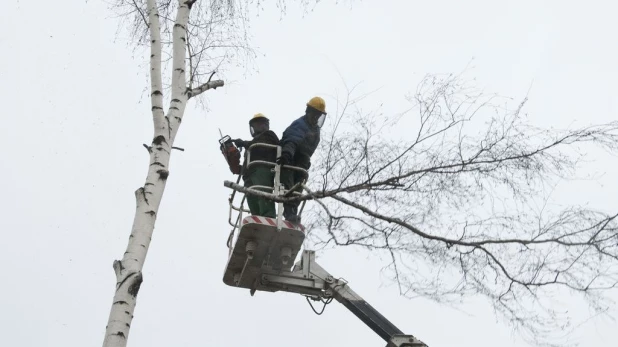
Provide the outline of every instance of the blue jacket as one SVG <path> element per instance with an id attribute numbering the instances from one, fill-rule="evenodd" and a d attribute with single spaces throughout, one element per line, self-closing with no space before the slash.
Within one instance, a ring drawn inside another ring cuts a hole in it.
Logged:
<path id="1" fill-rule="evenodd" d="M 310 165 L 310 158 L 315 151 L 320 141 L 320 128 L 317 126 L 313 126 L 308 123 L 306 116 L 302 116 L 294 121 L 283 133 L 280 143 L 283 153 L 288 153 L 294 160 L 293 165 L 302 167 L 308 169 Z"/>

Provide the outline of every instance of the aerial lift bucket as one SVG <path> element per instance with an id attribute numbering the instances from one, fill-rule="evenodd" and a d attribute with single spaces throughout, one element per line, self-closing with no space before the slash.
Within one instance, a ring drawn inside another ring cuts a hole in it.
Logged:
<path id="1" fill-rule="evenodd" d="M 223 279 L 225 284 L 232 286 L 250 289 L 254 288 L 259 275 L 264 269 L 276 271 L 290 271 L 296 258 L 302 247 L 305 237 L 304 228 L 300 225 L 296 226 L 284 220 L 282 230 L 277 230 L 277 219 L 259 216 L 248 216 L 243 219 L 238 236 L 228 259 Z"/>
<path id="2" fill-rule="evenodd" d="M 305 237 L 304 227 L 299 224 L 293 224 L 282 219 L 282 203 L 277 204 L 277 218 L 250 215 L 242 219 L 243 208 L 233 206 L 234 192 L 230 198 L 230 223 L 234 228 L 228 243 L 230 251 L 223 278 L 224 283 L 231 286 L 246 288 L 255 288 L 257 277 L 263 270 L 280 271 L 290 271 L 296 258 L 302 247 Z M 281 155 L 281 146 L 257 143 L 250 146 L 247 150 L 247 169 L 254 165 L 270 166 L 275 174 L 273 187 L 253 185 L 249 189 L 262 190 L 271 190 L 273 194 L 283 196 L 290 193 L 286 192 L 280 181 L 280 174 L 281 166 L 274 163 L 259 160 L 251 161 L 251 149 L 257 147 L 264 147 L 277 151 L 277 156 Z M 231 223 L 231 214 L 233 210 L 240 211 L 235 223 Z M 285 166 L 291 170 L 297 170 L 307 175 L 306 170 L 291 166 Z M 237 227 L 239 231 L 235 243 L 232 237 Z M 227 141 L 224 136 L 222 146 Z"/>

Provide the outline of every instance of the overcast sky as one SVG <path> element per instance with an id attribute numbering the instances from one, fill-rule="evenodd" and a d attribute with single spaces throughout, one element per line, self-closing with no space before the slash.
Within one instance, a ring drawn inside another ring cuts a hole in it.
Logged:
<path id="1" fill-rule="evenodd" d="M 301 296 L 283 293 L 258 293 L 252 298 L 247 291 L 224 286 L 222 278 L 226 260 L 228 190 L 222 180 L 233 179 L 217 147 L 218 128 L 235 137 L 248 137 L 247 119 L 257 112 L 265 112 L 277 134 L 302 113 L 307 99 L 320 94 L 332 105 L 332 95 L 343 90 L 341 75 L 350 84 L 361 82 L 365 91 L 380 88 L 367 102 L 384 103 L 385 112 L 399 112 L 409 107 L 404 98 L 426 73 L 458 72 L 471 62 L 471 74 L 484 89 L 520 99 L 530 90 L 527 111 L 534 125 L 555 127 L 612 121 L 618 119 L 618 57 L 616 7 L 606 1 L 499 1 L 362 1 L 352 6 L 321 4 L 305 18 L 292 5 L 283 20 L 272 7 L 252 21 L 253 42 L 262 54 L 255 63 L 259 70 L 245 77 L 240 69 L 227 72 L 227 86 L 207 94 L 209 111 L 190 105 L 175 143 L 187 151 L 173 153 L 170 175 L 144 271 L 144 276 L 128 346 L 384 346 L 382 340 L 342 306 L 333 302 L 321 317 L 314 314 Z M 134 190 L 144 183 L 149 157 L 141 144 L 151 142 L 152 128 L 144 66 L 147 55 L 134 55 L 125 35 L 118 35 L 118 21 L 104 3 L 95 1 L 6 1 L 0 16 L 0 93 L 4 110 L 0 143 L 4 149 L 0 167 L 0 260 L 3 280 L 0 286 L 0 346 L 56 346 L 77 347 L 101 345 L 114 291 L 113 260 L 123 256 L 134 213 Z M 406 300 L 380 276 L 381 261 L 357 249 L 337 249 L 319 254 L 319 263 L 333 274 L 346 278 L 354 289 L 403 331 L 415 335 L 431 347 L 526 346 L 482 299 L 473 299 L 456 310 L 422 299 Z M 618 158 L 591 151 L 585 171 L 604 173 L 597 181 L 565 185 L 556 194 L 563 202 L 586 203 L 609 212 L 618 210 Z M 584 323 L 572 338 L 586 346 L 615 346 L 617 323 L 604 317 Z M 586 316 L 586 308 L 564 297 L 565 308 Z"/>

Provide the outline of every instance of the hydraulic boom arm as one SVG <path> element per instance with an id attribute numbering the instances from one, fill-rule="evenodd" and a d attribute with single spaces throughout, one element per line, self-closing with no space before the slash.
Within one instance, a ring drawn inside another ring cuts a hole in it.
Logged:
<path id="1" fill-rule="evenodd" d="M 302 254 L 302 258 L 291 271 L 271 272 L 264 269 L 260 280 L 251 291 L 252 295 L 256 290 L 279 291 L 277 290 L 303 294 L 311 296 L 317 299 L 335 299 L 347 308 L 370 328 L 387 342 L 387 347 L 429 347 L 411 335 L 406 335 L 351 289 L 347 282 L 341 279 L 336 279 L 315 262 L 315 251 L 305 250 Z"/>

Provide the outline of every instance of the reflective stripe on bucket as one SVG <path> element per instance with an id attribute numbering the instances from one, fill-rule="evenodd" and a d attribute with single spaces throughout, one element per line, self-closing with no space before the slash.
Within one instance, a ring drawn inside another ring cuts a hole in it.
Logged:
<path id="1" fill-rule="evenodd" d="M 276 219 L 266 217 L 251 215 L 252 216 L 245 217 L 242 222 L 243 225 L 250 223 L 254 223 L 270 225 L 271 226 L 276 226 Z M 299 230 L 304 232 L 304 228 L 302 225 L 296 226 L 293 224 L 287 221 L 284 220 L 282 221 L 285 227 L 291 229 Z"/>

